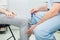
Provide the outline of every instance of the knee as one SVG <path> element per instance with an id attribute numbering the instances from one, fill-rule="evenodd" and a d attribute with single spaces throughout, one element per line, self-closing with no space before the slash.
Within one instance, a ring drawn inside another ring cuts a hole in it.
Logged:
<path id="1" fill-rule="evenodd" d="M 33 31 L 34 35 L 37 37 L 41 36 L 38 34 L 40 34 L 38 29 L 36 27 Z"/>
<path id="2" fill-rule="evenodd" d="M 22 26 L 25 27 L 23 26 L 28 26 L 28 19 L 26 19 L 22 18 L 22 20 L 21 18 L 19 22 L 21 27 Z"/>
<path id="3" fill-rule="evenodd" d="M 35 36 L 38 38 L 41 38 L 39 37 L 43 38 L 47 38 L 51 35 L 47 32 L 42 30 L 38 30 L 36 27 L 33 31 Z"/>

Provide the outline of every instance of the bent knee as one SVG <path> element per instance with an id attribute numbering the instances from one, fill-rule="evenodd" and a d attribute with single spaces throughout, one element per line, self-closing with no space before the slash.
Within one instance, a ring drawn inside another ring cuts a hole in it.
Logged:
<path id="1" fill-rule="evenodd" d="M 37 37 L 46 38 L 50 37 L 51 36 L 50 33 L 47 32 L 42 30 L 38 30 L 36 27 L 33 31 L 35 36 Z"/>
<path id="2" fill-rule="evenodd" d="M 50 40 L 55 40 L 55 38 L 53 34 L 50 34 L 50 33 L 43 30 L 38 30 L 36 27 L 33 31 L 36 38 L 40 39 L 41 38 L 45 40 L 45 39 Z"/>

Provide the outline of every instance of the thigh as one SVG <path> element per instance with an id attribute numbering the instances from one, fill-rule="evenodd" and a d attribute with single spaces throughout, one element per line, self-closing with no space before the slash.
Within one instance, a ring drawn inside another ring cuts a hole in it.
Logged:
<path id="1" fill-rule="evenodd" d="M 23 17 L 19 15 L 21 14 L 18 14 L 14 17 L 13 18 L 9 18 L 6 16 L 2 14 L 0 16 L 0 24 L 8 24 L 12 25 L 19 26 L 26 22 L 27 21 L 28 23 L 28 18 L 27 18 L 23 16 Z"/>
<path id="2" fill-rule="evenodd" d="M 39 30 L 45 31 L 50 33 L 54 32 L 60 28 L 60 23 L 59 18 L 60 16 L 56 16 L 44 22 L 37 26 L 34 30 L 38 30 L 41 31 Z"/>

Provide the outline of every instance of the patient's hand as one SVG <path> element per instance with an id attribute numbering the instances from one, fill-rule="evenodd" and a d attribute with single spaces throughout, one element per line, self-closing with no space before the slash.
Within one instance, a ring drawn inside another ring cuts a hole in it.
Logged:
<path id="1" fill-rule="evenodd" d="M 7 17 L 12 18 L 16 16 L 16 13 L 15 12 L 7 11 L 6 10 L 5 14 Z"/>

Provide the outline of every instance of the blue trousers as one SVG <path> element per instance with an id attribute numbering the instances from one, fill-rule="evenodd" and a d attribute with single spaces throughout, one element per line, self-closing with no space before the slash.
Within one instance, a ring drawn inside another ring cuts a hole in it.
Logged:
<path id="1" fill-rule="evenodd" d="M 60 30 L 60 15 L 58 14 L 57 16 L 53 17 L 42 23 L 37 26 L 33 31 L 36 38 L 36 40 L 56 40 L 54 36 L 54 34 L 59 28 Z"/>

